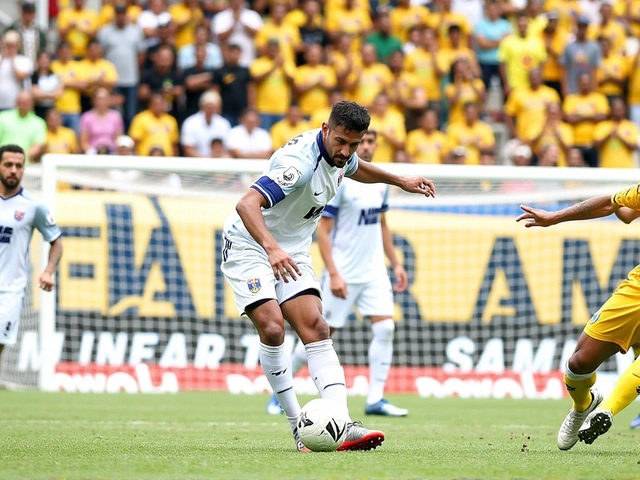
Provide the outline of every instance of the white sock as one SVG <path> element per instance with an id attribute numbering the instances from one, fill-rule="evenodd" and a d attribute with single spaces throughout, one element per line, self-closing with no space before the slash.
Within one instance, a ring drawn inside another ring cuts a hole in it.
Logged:
<path id="1" fill-rule="evenodd" d="M 322 398 L 330 399 L 335 401 L 344 406 L 346 415 L 348 415 L 346 382 L 343 368 L 340 364 L 338 357 L 333 347 L 333 342 L 331 339 L 305 344 L 305 348 L 307 355 L 309 372 Z"/>
<path id="2" fill-rule="evenodd" d="M 260 361 L 266 377 L 270 384 L 277 399 L 285 413 L 293 431 L 300 412 L 300 406 L 293 388 L 293 377 L 290 363 L 284 350 L 284 344 L 277 346 L 270 346 L 260 343 Z"/>
<path id="3" fill-rule="evenodd" d="M 292 354 L 291 360 L 292 368 L 292 375 L 295 376 L 298 371 L 304 366 L 307 365 L 307 355 L 305 347 L 301 340 L 299 340 L 296 345 Z"/>
<path id="4" fill-rule="evenodd" d="M 383 397 L 384 389 L 391 366 L 393 350 L 393 343 L 395 324 L 391 318 L 377 322 L 371 324 L 373 336 L 369 349 L 368 354 L 370 372 L 369 387 L 369 392 L 367 398 L 367 404 L 371 405 L 380 401 Z"/>

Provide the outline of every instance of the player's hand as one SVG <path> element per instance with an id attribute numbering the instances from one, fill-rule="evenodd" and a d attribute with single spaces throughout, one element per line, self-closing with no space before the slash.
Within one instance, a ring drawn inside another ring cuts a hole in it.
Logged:
<path id="1" fill-rule="evenodd" d="M 422 177 L 403 177 L 403 180 L 400 186 L 405 191 L 411 193 L 419 193 L 423 194 L 427 197 L 435 197 L 436 193 L 436 189 L 434 183 L 431 181 Z"/>
<path id="2" fill-rule="evenodd" d="M 55 283 L 51 274 L 50 273 L 45 271 L 40 276 L 38 281 L 39 283 L 39 287 L 45 291 L 49 292 L 50 291 L 54 288 L 55 284 Z"/>
<path id="3" fill-rule="evenodd" d="M 541 209 L 537 209 L 524 205 L 519 206 L 525 213 L 521 214 L 515 221 L 519 222 L 523 220 L 527 220 L 527 223 L 525 225 L 527 228 L 537 226 L 546 227 L 556 224 L 553 220 L 553 212 L 549 212 Z"/>
<path id="4" fill-rule="evenodd" d="M 278 248 L 268 253 L 268 258 L 269 262 L 272 267 L 276 280 L 283 279 L 285 283 L 289 283 L 289 277 L 294 281 L 296 281 L 298 277 L 302 275 L 301 271 L 291 256 L 282 249 Z"/>
<path id="5" fill-rule="evenodd" d="M 406 271 L 402 266 L 403 265 L 398 264 L 394 269 L 395 280 L 396 280 L 395 284 L 393 287 L 393 292 L 402 292 L 406 290 L 408 286 L 408 275 Z"/>
<path id="6" fill-rule="evenodd" d="M 339 298 L 346 299 L 348 291 L 347 285 L 344 281 L 340 275 L 330 276 L 330 285 L 331 291 L 334 296 Z"/>

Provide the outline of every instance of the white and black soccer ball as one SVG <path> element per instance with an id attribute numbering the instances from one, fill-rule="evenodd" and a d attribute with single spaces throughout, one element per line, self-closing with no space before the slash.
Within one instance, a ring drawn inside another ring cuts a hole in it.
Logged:
<path id="1" fill-rule="evenodd" d="M 335 451 L 345 440 L 349 420 L 344 413 L 344 408 L 337 402 L 330 400 L 320 398 L 309 401 L 302 409 L 297 424 L 299 438 L 306 447 L 315 452 L 326 452 Z"/>

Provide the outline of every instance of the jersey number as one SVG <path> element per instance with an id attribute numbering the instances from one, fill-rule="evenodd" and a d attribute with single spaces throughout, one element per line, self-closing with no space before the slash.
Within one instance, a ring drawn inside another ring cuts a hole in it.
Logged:
<path id="1" fill-rule="evenodd" d="M 0 225 L 0 244 L 5 243 L 10 243 L 11 237 L 13 232 L 13 228 L 11 227 L 4 227 Z"/>
<path id="2" fill-rule="evenodd" d="M 295 137 L 283 146 L 291 146 L 297 144 L 299 140 L 302 136 L 302 134 L 299 135 Z"/>
<path id="3" fill-rule="evenodd" d="M 307 219 L 307 220 L 315 218 L 321 214 L 325 207 L 323 206 L 321 207 L 312 207 L 309 211 L 303 218 Z"/>

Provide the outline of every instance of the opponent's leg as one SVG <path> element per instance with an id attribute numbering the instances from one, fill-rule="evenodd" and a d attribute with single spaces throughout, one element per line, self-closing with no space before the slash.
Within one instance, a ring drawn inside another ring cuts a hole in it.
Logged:
<path id="1" fill-rule="evenodd" d="M 564 378 L 567 390 L 573 401 L 573 405 L 562 424 L 558 434 L 557 443 L 559 449 L 567 450 L 573 447 L 578 440 L 578 433 L 583 423 L 591 412 L 595 410 L 602 401 L 602 394 L 595 389 L 591 388 L 596 382 L 596 369 L 607 359 L 619 351 L 619 345 L 594 339 L 582 332 L 574 352 L 566 364 Z"/>
<path id="2" fill-rule="evenodd" d="M 631 429 L 636 429 L 640 428 L 640 415 L 639 413 L 631 423 L 630 426 Z M 634 358 L 637 359 L 640 355 L 640 343 L 635 343 L 637 344 L 632 345 L 632 347 L 634 354 Z"/>

